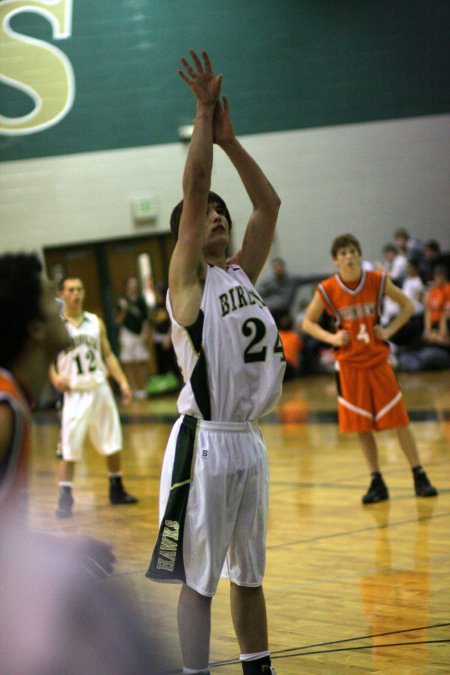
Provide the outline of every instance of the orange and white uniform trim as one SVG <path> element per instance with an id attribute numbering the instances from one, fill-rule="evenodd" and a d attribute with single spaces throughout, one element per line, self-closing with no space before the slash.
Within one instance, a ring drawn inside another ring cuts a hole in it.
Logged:
<path id="1" fill-rule="evenodd" d="M 339 425 L 340 431 L 347 432 L 387 429 L 407 425 L 409 421 L 402 395 L 395 375 L 388 361 L 389 347 L 387 343 L 376 338 L 374 328 L 379 322 L 386 280 L 386 276 L 384 272 L 363 270 L 360 280 L 354 288 L 347 286 L 337 273 L 317 286 L 326 311 L 335 318 L 338 329 L 346 330 L 350 337 L 349 344 L 335 350 L 337 376 Z"/>
<path id="2" fill-rule="evenodd" d="M 361 278 L 355 288 L 346 285 L 338 274 L 320 283 L 318 289 L 327 312 L 334 317 L 339 329 L 347 330 L 350 336 L 349 344 L 338 349 L 335 355 L 337 360 L 360 367 L 368 368 L 375 364 L 385 361 L 389 353 L 388 343 L 375 339 L 373 328 L 379 321 L 386 280 L 386 273 L 379 271 L 362 270 Z"/>
<path id="3" fill-rule="evenodd" d="M 14 420 L 12 441 L 2 469 L 0 483 L 0 510 L 3 515 L 7 513 L 25 519 L 28 483 L 28 479 L 30 444 L 30 413 L 28 404 L 17 382 L 11 373 L 0 368 L 0 405 L 8 405 L 13 413 Z"/>

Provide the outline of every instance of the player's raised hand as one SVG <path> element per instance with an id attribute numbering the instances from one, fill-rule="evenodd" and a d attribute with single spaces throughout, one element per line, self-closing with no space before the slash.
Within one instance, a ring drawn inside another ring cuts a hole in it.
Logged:
<path id="1" fill-rule="evenodd" d="M 232 141 L 235 137 L 235 133 L 233 128 L 228 100 L 225 95 L 223 98 L 223 105 L 218 98 L 214 111 L 213 130 L 213 141 L 220 146 Z"/>
<path id="2" fill-rule="evenodd" d="M 199 102 L 210 105 L 214 105 L 218 101 L 220 93 L 222 79 L 222 75 L 214 75 L 209 57 L 206 51 L 202 51 L 203 65 L 201 61 L 194 50 L 190 49 L 189 53 L 195 66 L 193 68 L 184 57 L 180 58 L 186 72 L 180 69 L 178 72 L 182 78 L 190 88 Z"/>

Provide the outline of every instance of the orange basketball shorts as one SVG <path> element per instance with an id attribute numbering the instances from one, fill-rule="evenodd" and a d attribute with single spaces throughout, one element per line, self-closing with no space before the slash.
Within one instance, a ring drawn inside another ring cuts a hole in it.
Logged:
<path id="1" fill-rule="evenodd" d="M 337 378 L 339 430 L 343 432 L 352 432 L 387 429 L 405 426 L 409 423 L 409 418 L 398 383 L 397 379 L 388 361 L 369 368 L 357 368 L 338 362 Z"/>

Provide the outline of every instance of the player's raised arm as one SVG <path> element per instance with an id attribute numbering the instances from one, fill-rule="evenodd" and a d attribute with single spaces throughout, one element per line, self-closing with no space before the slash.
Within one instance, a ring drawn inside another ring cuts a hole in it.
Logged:
<path id="1" fill-rule="evenodd" d="M 223 104 L 218 100 L 215 110 L 213 131 L 214 135 L 214 142 L 222 148 L 238 172 L 244 187 L 252 204 L 253 209 L 246 229 L 241 250 L 231 259 L 240 264 L 253 283 L 255 283 L 266 261 L 272 242 L 281 201 L 278 195 L 260 167 L 239 142 L 235 135 L 231 119 L 229 103 L 227 98 L 223 96 Z"/>
<path id="2" fill-rule="evenodd" d="M 170 295 L 175 318 L 181 325 L 188 325 L 194 321 L 198 313 L 201 299 L 201 288 L 199 280 L 198 269 L 201 260 L 205 221 L 211 178 L 213 155 L 213 125 L 214 109 L 220 93 L 222 76 L 213 74 L 210 60 L 206 51 L 202 52 L 203 63 L 194 51 L 190 50 L 193 66 L 184 58 L 180 59 L 185 70 L 178 70 L 179 74 L 190 88 L 196 98 L 196 114 L 193 133 L 190 143 L 183 176 L 183 204 L 178 234 L 178 238 L 171 261 L 169 273 L 169 283 Z"/>

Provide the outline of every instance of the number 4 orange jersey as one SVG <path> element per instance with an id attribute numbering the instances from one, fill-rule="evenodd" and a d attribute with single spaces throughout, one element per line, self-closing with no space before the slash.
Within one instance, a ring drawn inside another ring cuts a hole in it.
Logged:
<path id="1" fill-rule="evenodd" d="M 389 352 L 389 347 L 387 343 L 376 338 L 374 334 L 374 327 L 379 321 L 386 280 L 385 272 L 362 270 L 361 277 L 355 288 L 346 284 L 338 274 L 327 279 L 318 285 L 318 289 L 327 312 L 335 318 L 337 329 L 343 329 L 348 331 L 350 338 L 349 344 L 336 349 L 336 359 L 350 365 L 367 368 L 382 362 L 386 360 Z"/>

